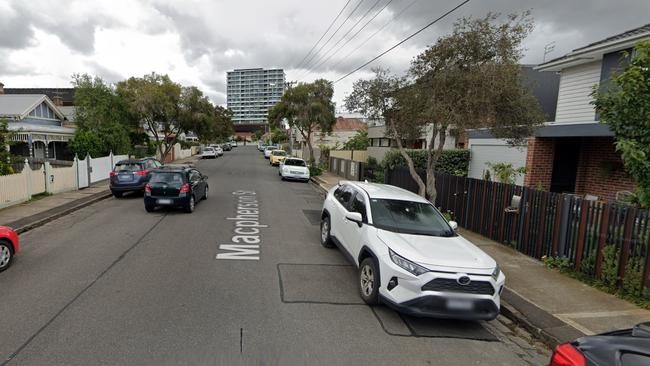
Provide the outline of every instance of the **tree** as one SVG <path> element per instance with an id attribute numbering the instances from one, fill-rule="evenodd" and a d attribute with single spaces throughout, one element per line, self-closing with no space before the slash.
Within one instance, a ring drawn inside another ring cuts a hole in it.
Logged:
<path id="1" fill-rule="evenodd" d="M 203 133 L 214 118 L 215 112 L 211 104 L 199 89 L 195 87 L 184 87 L 172 81 L 168 76 L 151 73 L 140 78 L 132 77 L 117 84 L 117 93 L 124 99 L 129 111 L 139 122 L 141 127 L 152 136 L 162 159 L 166 157 L 177 141 L 179 134 L 190 131 L 199 130 Z"/>
<path id="2" fill-rule="evenodd" d="M 264 132 L 260 130 L 255 130 L 257 131 L 254 131 L 255 140 L 259 141 L 262 137 L 264 134 Z"/>
<path id="3" fill-rule="evenodd" d="M 348 139 L 343 146 L 344 150 L 367 150 L 368 146 L 370 145 L 370 141 L 368 137 L 368 130 L 359 130 L 355 135 Z"/>
<path id="4" fill-rule="evenodd" d="M 395 139 L 398 149 L 404 153 L 404 142 L 418 138 L 426 132 L 431 135 L 426 144 L 428 152 L 426 181 L 422 180 L 413 166 L 411 159 L 406 153 L 402 154 L 407 162 L 411 176 L 418 183 L 418 193 L 434 202 L 436 197 L 434 169 L 443 149 L 448 131 L 481 128 L 488 128 L 495 137 L 508 139 L 512 144 L 530 135 L 534 127 L 540 124 L 544 118 L 536 99 L 522 83 L 521 67 L 518 62 L 522 55 L 521 41 L 532 31 L 533 24 L 527 12 L 520 15 L 508 15 L 504 22 L 498 22 L 499 14 L 491 14 L 479 19 L 464 18 L 455 23 L 452 33 L 441 38 L 412 61 L 408 76 L 410 83 L 389 88 L 387 97 L 391 102 L 384 114 L 388 134 Z M 383 77 L 388 80 L 396 78 L 388 76 Z"/>
<path id="5" fill-rule="evenodd" d="M 593 93 L 595 106 L 602 122 L 607 123 L 615 138 L 616 149 L 620 151 L 627 171 L 634 179 L 638 185 L 637 194 L 638 203 L 645 207 L 650 207 L 650 46 L 650 41 L 643 41 L 636 44 L 634 55 L 623 72 L 614 76 L 609 84 L 601 85 L 601 89 L 595 89 Z"/>
<path id="6" fill-rule="evenodd" d="M 78 127 L 70 144 L 71 150 L 82 157 L 88 154 L 95 156 L 108 155 L 111 151 L 116 154 L 128 153 L 132 146 L 131 136 L 137 125 L 129 114 L 126 104 L 117 94 L 114 88 L 99 77 L 93 77 L 87 74 L 74 74 L 72 83 L 75 88 L 74 100 L 75 104 L 75 122 Z"/>
<path id="7" fill-rule="evenodd" d="M 272 127 L 271 132 L 271 139 L 276 143 L 283 143 L 288 141 L 289 137 L 287 132 L 281 128 Z"/>
<path id="8" fill-rule="evenodd" d="M 279 127 L 283 119 L 287 121 L 290 127 L 295 129 L 300 132 L 304 140 L 307 142 L 310 155 L 309 161 L 312 166 L 314 163 L 313 148 L 311 138 L 313 133 L 318 130 L 322 132 L 331 132 L 332 128 L 336 121 L 335 114 L 335 107 L 332 101 L 333 91 L 332 83 L 322 78 L 311 83 L 301 83 L 294 87 L 289 88 L 285 93 L 279 103 L 274 106 L 269 113 L 269 123 L 275 127 Z"/>
<path id="9" fill-rule="evenodd" d="M 10 150 L 8 148 L 13 142 L 12 140 L 13 134 L 8 128 L 8 123 L 6 119 L 0 117 L 0 175 L 4 175 L 13 174 L 14 170 L 12 164 L 18 162 L 19 158 L 11 154 Z"/>
<path id="10" fill-rule="evenodd" d="M 220 141 L 226 141 L 235 134 L 234 126 L 232 121 L 233 113 L 230 109 L 219 106 L 215 106 L 215 120 L 214 122 L 215 138 Z"/>

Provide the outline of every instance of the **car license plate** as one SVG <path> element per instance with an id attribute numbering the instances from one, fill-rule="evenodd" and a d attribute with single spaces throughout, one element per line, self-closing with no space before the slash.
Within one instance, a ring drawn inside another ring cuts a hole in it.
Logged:
<path id="1" fill-rule="evenodd" d="M 301 175 L 302 173 L 303 172 L 297 171 L 290 171 L 291 174 Z"/>
<path id="2" fill-rule="evenodd" d="M 157 202 L 157 204 L 166 205 L 173 203 L 171 199 L 158 199 Z"/>
<path id="3" fill-rule="evenodd" d="M 123 181 L 132 180 L 133 176 L 132 174 L 119 174 L 118 176 L 118 180 L 121 181 Z"/>
<path id="4" fill-rule="evenodd" d="M 472 310 L 473 308 L 473 302 L 469 300 L 459 299 L 449 299 L 447 303 L 447 307 L 451 310 Z"/>

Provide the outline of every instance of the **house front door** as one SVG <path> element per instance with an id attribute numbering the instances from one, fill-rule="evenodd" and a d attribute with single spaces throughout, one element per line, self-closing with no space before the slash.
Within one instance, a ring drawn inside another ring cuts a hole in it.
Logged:
<path id="1" fill-rule="evenodd" d="M 575 193 L 577 172 L 579 156 L 581 145 L 580 139 L 576 138 L 559 138 L 555 144 L 555 148 L 553 168 L 551 184 L 551 191 L 559 193 Z"/>

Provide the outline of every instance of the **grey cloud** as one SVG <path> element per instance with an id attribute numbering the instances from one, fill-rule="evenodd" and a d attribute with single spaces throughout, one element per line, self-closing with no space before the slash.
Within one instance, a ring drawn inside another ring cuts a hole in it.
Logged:
<path id="1" fill-rule="evenodd" d="M 2 19 L 0 21 L 0 48 L 17 49 L 25 48 L 30 45 L 34 33 L 29 23 L 25 21 L 26 16 L 22 10 L 23 9 L 11 7 L 11 4 L 6 4 L 9 8 L 8 12 L 2 15 Z"/>
<path id="2" fill-rule="evenodd" d="M 113 70 L 107 68 L 96 61 L 90 60 L 92 61 L 86 61 L 87 66 L 92 70 L 95 75 L 99 76 L 106 81 L 110 83 L 116 83 L 125 79 L 125 76 L 120 73 Z"/>

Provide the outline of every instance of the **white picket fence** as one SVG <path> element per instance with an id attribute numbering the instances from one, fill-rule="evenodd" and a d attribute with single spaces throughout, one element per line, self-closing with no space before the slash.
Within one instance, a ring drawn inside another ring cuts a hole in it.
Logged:
<path id="1" fill-rule="evenodd" d="M 94 159 L 89 156 L 81 160 L 75 158 L 71 166 L 52 165 L 49 161 L 31 167 L 26 159 L 23 171 L 15 174 L 0 176 L 0 208 L 6 207 L 30 200 L 33 195 L 44 193 L 58 193 L 75 190 L 87 187 L 91 184 L 103 180 L 108 179 L 114 164 L 120 160 L 127 159 L 127 155 L 111 155 Z"/>

